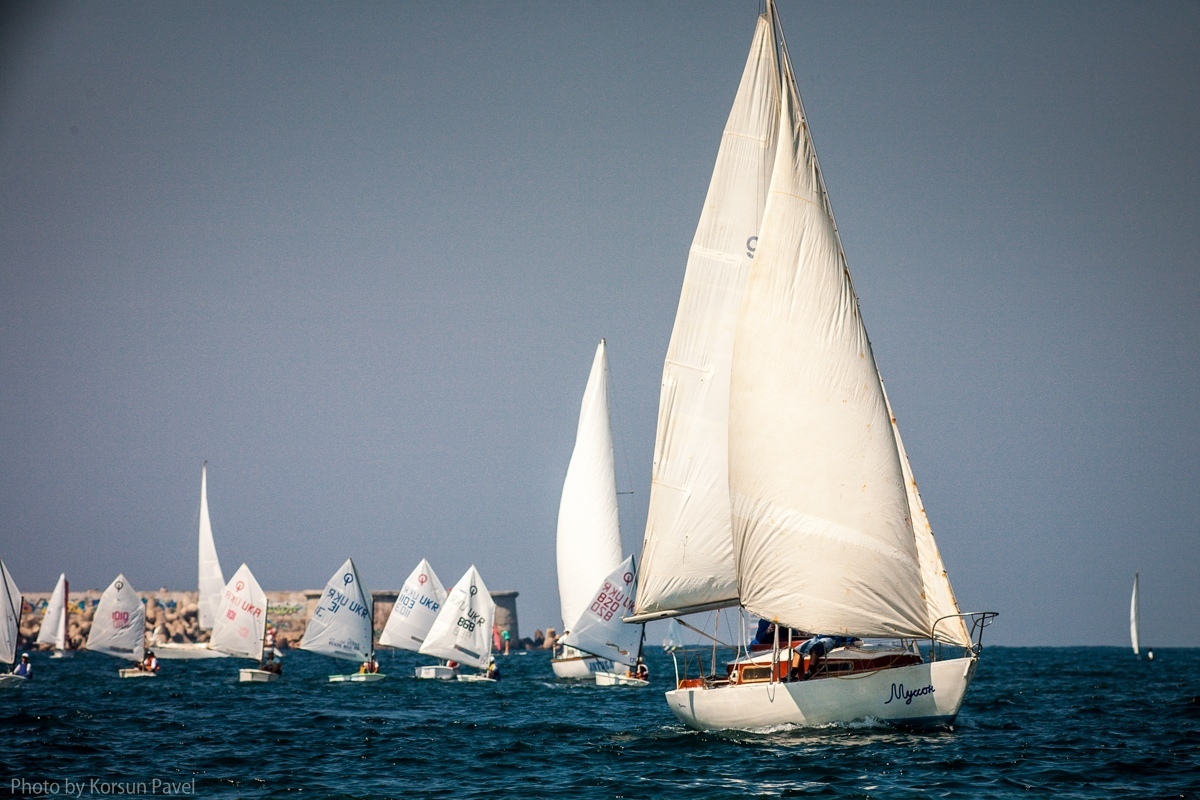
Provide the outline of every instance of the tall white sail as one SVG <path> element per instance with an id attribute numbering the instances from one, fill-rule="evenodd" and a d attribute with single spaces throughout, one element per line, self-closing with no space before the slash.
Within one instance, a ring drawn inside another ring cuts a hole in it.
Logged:
<path id="1" fill-rule="evenodd" d="M 562 642 L 584 652 L 614 661 L 632 665 L 637 661 L 643 632 L 642 626 L 623 623 L 623 618 L 632 612 L 637 588 L 636 569 L 632 554 L 607 576 L 592 593 L 590 601 Z"/>
<path id="2" fill-rule="evenodd" d="M 2 575 L 4 596 L 0 601 L 0 661 L 10 665 L 15 661 L 19 630 L 20 614 L 23 600 L 20 592 L 2 559 L 0 559 L 0 571 Z"/>
<path id="3" fill-rule="evenodd" d="M 370 596 L 360 579 L 352 559 L 347 559 L 340 569 L 331 576 L 305 629 L 300 645 L 302 649 L 346 660 L 365 661 L 373 652 L 373 622 Z"/>
<path id="4" fill-rule="evenodd" d="M 217 607 L 220 603 L 226 583 L 219 562 L 213 537 L 207 500 L 206 483 L 206 462 L 202 467 L 201 496 L 199 518 L 198 577 L 198 615 L 199 627 L 203 630 L 212 629 Z"/>
<path id="5" fill-rule="evenodd" d="M 775 156 L 779 109 L 778 63 L 772 19 L 760 17 L 738 91 L 725 127 L 709 188 L 689 255 L 674 326 L 663 371 L 648 516 L 642 553 L 636 613 L 647 618 L 734 605 L 738 602 L 732 547 L 728 479 L 728 441 L 729 375 L 739 308 L 749 267 L 755 258 L 761 219 Z"/>
<path id="6" fill-rule="evenodd" d="M 605 341 L 601 340 L 596 351 L 582 401 L 575 445 L 563 485 L 557 528 L 557 565 L 562 619 L 565 628 L 570 629 L 592 600 L 592 593 L 608 573 L 621 563 L 622 551 L 619 530 L 613 447 L 608 404 L 607 359 Z"/>
<path id="7" fill-rule="evenodd" d="M 213 626 L 209 648 L 234 656 L 261 660 L 263 654 L 266 619 L 267 598 L 248 566 L 243 563 L 235 573 L 224 588 Z"/>
<path id="8" fill-rule="evenodd" d="M 139 663 L 144 657 L 145 610 L 141 600 L 121 573 L 104 592 L 96 608 L 86 645 L 86 649 Z"/>
<path id="9" fill-rule="evenodd" d="M 52 645 L 58 651 L 66 650 L 68 589 L 68 584 L 65 574 L 61 574 L 54 588 L 46 608 L 36 641 L 40 644 Z"/>
<path id="10" fill-rule="evenodd" d="M 400 591 L 386 624 L 379 638 L 379 645 L 415 651 L 419 649 L 438 615 L 446 597 L 446 591 L 426 559 L 422 559 L 406 580 Z"/>
<path id="11" fill-rule="evenodd" d="M 1140 655 L 1139 618 L 1139 589 L 1138 585 L 1139 575 L 1135 571 L 1135 578 L 1132 591 L 1130 611 L 1130 631 L 1132 650 L 1135 655 Z"/>
<path id="12" fill-rule="evenodd" d="M 451 590 L 442 608 L 419 649 L 419 653 L 460 662 L 477 667 L 486 667 L 491 659 L 492 629 L 495 617 L 495 604 L 473 564 Z"/>
<path id="13" fill-rule="evenodd" d="M 741 601 L 752 613 L 807 631 L 864 636 L 929 636 L 929 622 L 903 470 L 886 402 L 788 60 L 784 59 L 778 148 L 756 254 L 748 279 L 735 341 L 730 389 L 729 464 L 735 562 Z"/>

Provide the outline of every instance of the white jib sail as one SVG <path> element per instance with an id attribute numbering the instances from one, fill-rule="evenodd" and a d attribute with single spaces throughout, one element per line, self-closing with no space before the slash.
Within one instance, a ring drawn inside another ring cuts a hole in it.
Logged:
<path id="1" fill-rule="evenodd" d="M 331 576 L 305 629 L 300 645 L 302 649 L 346 660 L 364 661 L 373 653 L 372 613 L 370 596 L 360 579 L 352 559 L 347 559 L 340 569 Z"/>
<path id="2" fill-rule="evenodd" d="M 144 657 L 145 609 L 141 600 L 121 573 L 104 592 L 96 608 L 86 645 L 86 649 L 139 663 Z"/>
<path id="3" fill-rule="evenodd" d="M 400 591 L 387 622 L 379 638 L 379 645 L 417 651 L 433 625 L 446 598 L 446 591 L 426 559 L 422 559 L 406 580 Z"/>
<path id="4" fill-rule="evenodd" d="M 773 23 L 764 16 L 759 18 L 752 45 L 721 142 L 708 191 L 688 258 L 677 312 L 663 371 L 647 523 L 642 554 L 635 613 L 682 612 L 737 604 L 738 598 L 732 548 L 728 475 L 728 439 L 729 375 L 738 313 L 748 270 L 753 260 L 774 158 L 779 118 L 779 83 Z"/>
<path id="5" fill-rule="evenodd" d="M 219 562 L 213 537 L 207 500 L 206 483 L 206 463 L 202 468 L 201 496 L 199 520 L 198 575 L 198 617 L 199 627 L 203 630 L 212 629 L 217 607 L 220 603 L 226 583 Z"/>
<path id="6" fill-rule="evenodd" d="M 557 567 L 562 618 L 565 629 L 570 629 L 592 600 L 592 592 L 622 560 L 616 492 L 615 469 L 608 403 L 607 363 L 605 343 L 602 339 L 596 351 L 582 401 L 576 439 L 564 482 L 557 525 Z"/>
<path id="7" fill-rule="evenodd" d="M 1135 571 L 1135 577 L 1131 599 L 1130 614 L 1130 631 L 1132 650 L 1135 655 L 1140 655 L 1139 620 L 1139 600 L 1138 573 Z"/>
<path id="8" fill-rule="evenodd" d="M 225 586 L 213 626 L 209 648 L 234 656 L 261 660 L 263 653 L 266 618 L 267 598 L 248 566 L 243 563 Z"/>
<path id="9" fill-rule="evenodd" d="M 482 668 L 487 666 L 491 658 L 492 630 L 495 617 L 495 605 L 476 568 L 473 564 L 451 590 L 442 609 L 419 649 L 420 653 L 463 663 Z"/>
<path id="10" fill-rule="evenodd" d="M 61 651 L 66 649 L 67 622 L 67 583 L 65 574 L 61 574 L 50 597 L 37 638 L 37 643 L 51 645 L 56 649 Z"/>
<path id="11" fill-rule="evenodd" d="M 929 636 L 929 621 L 901 463 L 881 385 L 788 61 L 784 58 L 779 143 L 756 256 L 749 275 L 735 342 L 730 389 L 730 480 L 735 558 L 741 602 L 753 613 L 806 631 L 863 636 Z"/>
<path id="12" fill-rule="evenodd" d="M 632 613 L 637 587 L 636 570 L 632 554 L 611 573 L 591 595 L 592 600 L 562 642 L 584 652 L 614 661 L 632 665 L 637 662 L 643 626 L 623 623 L 622 618 Z"/>
<path id="13" fill-rule="evenodd" d="M 0 559 L 0 570 L 2 574 L 4 597 L 0 600 L 2 616 L 0 620 L 0 662 L 11 664 L 15 661 L 17 645 L 19 634 L 19 622 L 22 605 L 22 596 L 12 577 L 2 559 Z"/>

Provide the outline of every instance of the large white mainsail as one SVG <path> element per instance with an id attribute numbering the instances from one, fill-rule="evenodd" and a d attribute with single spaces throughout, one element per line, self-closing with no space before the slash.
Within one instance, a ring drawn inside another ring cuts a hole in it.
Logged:
<path id="1" fill-rule="evenodd" d="M 380 635 L 378 644 L 384 646 L 417 651 L 426 637 L 446 599 L 446 592 L 438 577 L 426 559 L 422 559 L 410 574 L 401 589 L 384 628 Z"/>
<path id="2" fill-rule="evenodd" d="M 373 653 L 373 622 L 370 596 L 360 579 L 352 559 L 347 559 L 340 569 L 331 576 L 305 629 L 300 645 L 302 649 L 346 660 L 366 661 Z"/>
<path id="3" fill-rule="evenodd" d="M 1131 598 L 1130 615 L 1130 633 L 1132 649 L 1135 655 L 1140 655 L 1139 616 L 1139 575 L 1136 571 Z"/>
<path id="4" fill-rule="evenodd" d="M 571 629 L 591 601 L 594 590 L 623 559 L 619 529 L 613 445 L 609 413 L 606 344 L 602 339 L 597 347 L 582 401 L 575 444 L 564 481 L 557 525 L 557 566 L 562 619 L 565 629 Z"/>
<path id="5" fill-rule="evenodd" d="M 95 610 L 90 631 L 85 648 L 135 662 L 141 662 L 144 655 L 145 609 L 141 599 L 121 574 L 105 589 Z"/>
<path id="6" fill-rule="evenodd" d="M 788 59 L 784 58 L 778 147 L 755 260 L 748 277 L 734 345 L 729 410 L 729 474 L 733 515 L 734 554 L 742 603 L 755 614 L 804 630 L 862 636 L 930 636 L 930 625 L 901 461 L 883 392 Z"/>
<path id="7" fill-rule="evenodd" d="M 420 653 L 463 663 L 482 668 L 487 667 L 491 659 L 492 629 L 495 617 L 495 605 L 475 566 L 473 564 L 451 590 L 441 610 L 419 649 Z"/>
<path id="8" fill-rule="evenodd" d="M 51 645 L 58 651 L 67 651 L 67 614 L 69 587 L 65 574 L 61 574 L 53 590 L 45 611 L 36 641 L 40 644 Z"/>
<path id="9" fill-rule="evenodd" d="M 237 657 L 250 658 L 260 662 L 263 654 L 265 633 L 267 600 L 265 593 L 247 565 L 243 563 L 231 578 L 224 588 L 213 626 L 209 648 Z"/>
<path id="10" fill-rule="evenodd" d="M 19 631 L 19 623 L 23 600 L 20 592 L 2 559 L 0 559 L 0 574 L 2 578 L 4 595 L 0 602 L 0 663 L 11 664 L 15 662 Z"/>
<path id="11" fill-rule="evenodd" d="M 632 612 L 637 588 L 635 558 L 631 555 L 610 573 L 591 595 L 591 599 L 569 632 L 563 639 L 563 643 L 584 652 L 617 662 L 634 665 L 639 657 L 643 626 L 625 624 L 622 618 Z"/>
<path id="12" fill-rule="evenodd" d="M 202 467 L 201 494 L 199 517 L 198 576 L 198 621 L 201 630 L 210 630 L 213 626 L 217 607 L 220 603 L 226 583 L 219 563 L 212 532 L 207 499 L 206 482 L 206 461 Z"/>
<path id="13" fill-rule="evenodd" d="M 707 195 L 689 255 L 678 308 L 663 373 L 648 514 L 636 603 L 636 615 L 645 619 L 738 604 L 733 557 L 729 506 L 727 425 L 730 364 L 739 307 L 749 266 L 755 257 L 760 224 L 775 155 L 779 104 L 779 79 L 773 21 L 764 15 L 759 20 L 737 94 L 725 127 Z"/>

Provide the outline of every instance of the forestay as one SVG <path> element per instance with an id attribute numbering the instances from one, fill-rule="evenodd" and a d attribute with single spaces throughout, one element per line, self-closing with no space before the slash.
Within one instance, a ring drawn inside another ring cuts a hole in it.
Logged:
<path id="1" fill-rule="evenodd" d="M 0 662 L 11 664 L 15 661 L 19 632 L 19 622 L 22 605 L 22 596 L 4 562 L 0 559 L 0 574 L 2 574 L 4 596 L 0 603 L 2 603 L 0 623 Z"/>
<path id="2" fill-rule="evenodd" d="M 67 627 L 66 620 L 68 585 L 64 574 L 60 574 L 46 608 L 36 641 L 39 644 L 52 645 L 56 650 L 66 650 L 66 639 Z"/>
<path id="3" fill-rule="evenodd" d="M 420 653 L 459 662 L 478 667 L 486 667 L 491 659 L 492 631 L 495 615 L 495 604 L 473 564 L 451 590 L 442 609 L 419 649 Z"/>
<path id="4" fill-rule="evenodd" d="M 419 649 L 435 620 L 446 598 L 445 589 L 426 559 L 422 560 L 409 575 L 401 589 L 384 628 L 379 638 L 379 645 L 415 651 Z"/>
<path id="5" fill-rule="evenodd" d="M 331 576 L 306 627 L 300 645 L 302 649 L 346 660 L 364 661 L 373 653 L 372 611 L 368 593 L 362 584 L 352 559 L 347 559 L 340 569 Z"/>
<path id="6" fill-rule="evenodd" d="M 756 254 L 758 234 L 774 160 L 779 117 L 779 79 L 773 23 L 766 17 L 760 17 L 738 91 L 725 127 L 706 198 L 688 258 L 677 313 L 663 371 L 650 496 L 636 608 L 637 615 L 648 618 L 737 604 L 738 598 L 732 548 L 728 478 L 728 441 L 729 375 L 739 307 L 748 270 Z"/>
<path id="7" fill-rule="evenodd" d="M 203 630 L 210 630 L 213 626 L 217 607 L 220 603 L 226 583 L 219 563 L 212 531 L 207 500 L 206 483 L 206 464 L 202 468 L 201 497 L 199 519 L 198 596 L 198 617 L 199 627 Z"/>
<path id="8" fill-rule="evenodd" d="M 632 612 L 637 588 L 635 563 L 632 554 L 610 574 L 592 594 L 590 602 L 571 630 L 563 639 L 563 643 L 590 654 L 614 661 L 632 665 L 637 662 L 643 631 L 642 626 L 625 624 L 621 619 Z"/>
<path id="9" fill-rule="evenodd" d="M 623 560 L 619 529 L 613 446 L 608 405 L 608 373 L 605 341 L 601 340 L 596 351 L 582 401 L 575 444 L 564 481 L 558 519 L 556 553 L 562 619 L 565 628 L 570 630 L 591 601 L 594 588 Z"/>
<path id="10" fill-rule="evenodd" d="M 261 660 L 264 647 L 267 597 L 247 565 L 243 563 L 225 586 L 213 626 L 209 647 L 232 656 Z"/>
<path id="11" fill-rule="evenodd" d="M 143 660 L 144 650 L 145 609 L 141 600 L 122 573 L 105 589 L 95 610 L 91 627 L 85 649 L 136 662 Z"/>
<path id="12" fill-rule="evenodd" d="M 730 392 L 729 443 L 734 555 L 742 603 L 753 613 L 797 628 L 831 634 L 928 637 L 930 625 L 902 465 L 888 409 L 788 60 L 784 57 L 779 140 L 756 256 L 749 275 L 734 345 Z"/>

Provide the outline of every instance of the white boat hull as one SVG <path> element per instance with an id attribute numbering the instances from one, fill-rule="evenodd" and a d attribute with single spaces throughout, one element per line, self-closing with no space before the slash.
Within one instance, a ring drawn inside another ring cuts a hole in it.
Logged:
<path id="1" fill-rule="evenodd" d="M 623 686 L 642 687 L 649 686 L 649 681 L 616 673 L 606 672 L 595 672 L 595 684 L 601 686 Z"/>
<path id="2" fill-rule="evenodd" d="M 457 681 L 462 682 L 487 682 L 496 683 L 496 680 L 485 675 L 477 674 L 461 674 L 457 676 Z"/>
<path id="3" fill-rule="evenodd" d="M 279 679 L 279 674 L 258 669 L 248 668 L 239 670 L 239 682 L 272 682 Z"/>
<path id="4" fill-rule="evenodd" d="M 415 668 L 415 677 L 420 679 L 454 680 L 458 673 L 457 668 L 441 665 L 426 665 Z"/>
<path id="5" fill-rule="evenodd" d="M 566 652 L 575 654 L 552 659 L 551 666 L 556 677 L 562 679 L 582 679 L 591 680 L 594 674 L 598 672 L 611 672 L 613 668 L 613 661 L 595 656 L 589 655 L 570 649 Z"/>
<path id="6" fill-rule="evenodd" d="M 207 643 L 166 643 L 151 646 L 159 660 L 223 658 L 229 657 L 228 654 L 209 649 Z"/>
<path id="7" fill-rule="evenodd" d="M 73 658 L 75 654 L 75 650 L 56 650 L 48 657 L 52 659 L 66 659 Z"/>
<path id="8" fill-rule="evenodd" d="M 11 688 L 15 688 L 25 683 L 28 679 L 23 676 L 12 674 L 2 674 L 0 677 L 0 689 Z"/>
<path id="9" fill-rule="evenodd" d="M 813 726 L 867 720 L 914 726 L 951 725 L 958 713 L 977 664 L 977 658 L 961 658 L 844 676 L 785 683 L 755 683 L 704 688 L 676 689 L 666 693 L 668 705 L 677 718 L 687 726 L 699 730 L 752 729 L 784 725 Z"/>
<path id="10" fill-rule="evenodd" d="M 135 668 L 125 668 L 119 670 L 119 678 L 152 678 L 157 677 L 157 673 L 152 671 Z"/>
<path id="11" fill-rule="evenodd" d="M 338 675 L 331 675 L 327 678 L 329 682 L 357 682 L 361 683 L 378 681 L 384 679 L 387 675 L 379 673 L 354 673 L 356 674 Z"/>

